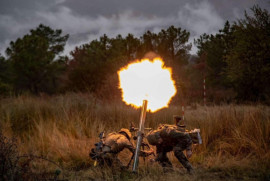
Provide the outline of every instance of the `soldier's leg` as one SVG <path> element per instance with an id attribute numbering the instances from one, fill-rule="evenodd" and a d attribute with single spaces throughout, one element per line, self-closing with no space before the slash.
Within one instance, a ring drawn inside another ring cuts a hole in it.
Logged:
<path id="1" fill-rule="evenodd" d="M 116 154 L 110 153 L 106 153 L 103 157 L 104 162 L 106 166 L 111 167 L 109 168 L 119 169 L 121 168 L 122 169 L 123 164 L 121 162 L 118 158 L 118 155 Z"/>
<path id="2" fill-rule="evenodd" d="M 170 161 L 167 156 L 167 152 L 163 152 L 160 154 L 160 158 L 159 161 L 162 167 L 165 167 L 172 168 L 172 163 Z"/>
<path id="3" fill-rule="evenodd" d="M 164 168 L 165 167 L 172 167 L 172 165 L 167 156 L 167 152 L 165 151 L 163 147 L 159 146 L 161 147 L 157 146 L 157 154 L 156 161 L 160 163 L 159 164 Z"/>
<path id="4" fill-rule="evenodd" d="M 174 154 L 180 163 L 186 168 L 188 172 L 191 172 L 193 169 L 192 165 L 190 163 L 182 151 L 178 149 L 174 149 Z"/>
<path id="5" fill-rule="evenodd" d="M 110 167 L 113 165 L 114 161 L 114 155 L 111 153 L 107 153 L 102 156 L 102 157 L 104 165 Z"/>
<path id="6" fill-rule="evenodd" d="M 113 164 L 115 168 L 123 170 L 126 169 L 126 165 L 125 167 L 123 164 L 117 156 L 115 156 L 114 160 L 114 164 Z"/>

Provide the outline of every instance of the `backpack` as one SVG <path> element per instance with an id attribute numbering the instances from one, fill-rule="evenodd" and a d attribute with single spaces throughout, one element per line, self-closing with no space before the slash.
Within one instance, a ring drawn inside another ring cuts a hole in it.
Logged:
<path id="1" fill-rule="evenodd" d="M 146 137 L 147 140 L 150 145 L 158 145 L 160 137 L 160 130 L 153 130 L 149 132 Z"/>
<path id="2" fill-rule="evenodd" d="M 158 145 L 160 137 L 163 141 L 168 142 L 168 141 L 171 142 L 173 140 L 177 139 L 178 136 L 179 138 L 179 132 L 177 128 L 177 126 L 173 125 L 165 124 L 161 124 L 158 128 L 158 129 L 150 131 L 146 137 L 149 143 L 149 144 L 154 145 Z M 180 136 L 182 136 L 182 133 L 180 133 Z"/>

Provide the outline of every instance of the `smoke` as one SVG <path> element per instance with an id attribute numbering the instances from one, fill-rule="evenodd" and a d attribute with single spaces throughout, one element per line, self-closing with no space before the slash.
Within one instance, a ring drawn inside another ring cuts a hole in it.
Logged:
<path id="1" fill-rule="evenodd" d="M 146 53 L 144 56 L 144 58 L 151 60 L 155 59 L 153 58 L 161 57 L 159 55 L 155 53 L 150 51 L 151 52 Z"/>

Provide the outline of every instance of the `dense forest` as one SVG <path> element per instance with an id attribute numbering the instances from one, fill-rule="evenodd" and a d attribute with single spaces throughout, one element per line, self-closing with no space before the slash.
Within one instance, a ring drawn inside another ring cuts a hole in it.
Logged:
<path id="1" fill-rule="evenodd" d="M 88 92 L 103 100 L 117 99 L 121 96 L 118 86 L 117 70 L 136 59 L 141 59 L 149 52 L 153 52 L 164 59 L 166 66 L 172 67 L 173 73 L 179 92 L 173 101 L 201 102 L 203 95 L 203 79 L 206 78 L 207 96 L 207 101 L 216 103 L 227 102 L 255 102 L 270 103 L 270 15 L 268 11 L 255 5 L 249 14 L 245 12 L 244 17 L 234 22 L 226 22 L 217 34 L 204 34 L 193 42 L 198 49 L 197 55 L 191 55 L 190 32 L 179 27 L 173 25 L 156 33 L 147 30 L 140 38 L 130 34 L 125 37 L 119 35 L 115 37 L 109 37 L 105 34 L 100 38 L 75 48 L 68 56 L 61 56 L 69 35 L 63 35 L 62 30 L 55 30 L 42 24 L 14 42 L 12 41 L 6 51 L 6 57 L 0 55 L 0 95 L 5 96 L 25 94 L 39 95 L 44 94 L 59 94 L 72 91 L 81 92 Z"/>

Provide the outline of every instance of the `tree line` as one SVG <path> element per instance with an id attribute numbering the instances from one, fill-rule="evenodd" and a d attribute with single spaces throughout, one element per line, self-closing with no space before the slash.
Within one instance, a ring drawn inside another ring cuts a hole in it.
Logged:
<path id="1" fill-rule="evenodd" d="M 199 49 L 198 55 L 200 56 L 200 61 L 206 64 L 206 74 L 209 86 L 222 89 L 231 88 L 235 91 L 237 100 L 248 101 L 269 101 L 270 91 L 270 19 L 269 12 L 255 5 L 251 10 L 253 14 L 249 16 L 246 11 L 243 18 L 231 24 L 227 21 L 222 29 L 215 35 L 210 35 L 204 34 L 197 40 L 195 42 Z"/>
<path id="2" fill-rule="evenodd" d="M 90 92 L 101 98 L 109 99 L 121 96 L 118 87 L 118 81 L 116 72 L 122 67 L 134 60 L 143 58 L 147 52 L 154 52 L 163 58 L 166 66 L 172 67 L 179 94 L 176 100 L 188 99 L 188 101 L 195 101 L 202 100 L 203 90 L 203 80 L 205 76 L 209 101 L 230 101 L 236 99 L 240 101 L 269 101 L 270 89 L 270 16 L 268 11 L 255 6 L 251 9 L 252 15 L 245 13 L 244 18 L 236 21 L 231 24 L 227 21 L 222 29 L 216 34 L 204 34 L 194 41 L 198 49 L 197 55 L 190 55 L 191 43 L 189 43 L 190 33 L 180 27 L 171 26 L 156 33 L 149 31 L 145 32 L 140 38 L 130 34 L 124 37 L 120 35 L 111 38 L 104 34 L 100 38 L 75 48 L 71 53 L 69 57 L 61 55 L 69 35 L 63 35 L 62 30 L 55 30 L 42 24 L 14 42 L 12 41 L 6 51 L 6 58 L 0 55 L 0 95 L 29 93 L 37 95 L 41 93 L 51 94 L 62 93 L 68 91 Z"/>

